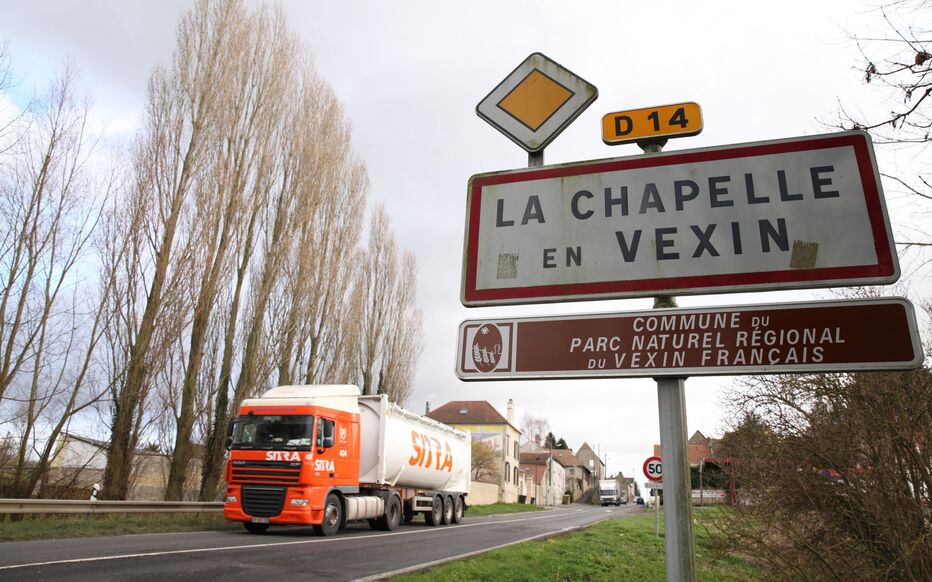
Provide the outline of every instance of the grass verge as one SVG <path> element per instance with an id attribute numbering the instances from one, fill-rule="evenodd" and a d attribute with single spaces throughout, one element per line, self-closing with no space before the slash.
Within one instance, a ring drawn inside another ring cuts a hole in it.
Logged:
<path id="1" fill-rule="evenodd" d="M 495 515 L 538 511 L 546 509 L 542 506 L 513 503 L 495 503 L 495 504 L 471 506 L 466 513 L 466 517 L 477 517 Z"/>
<path id="2" fill-rule="evenodd" d="M 655 537 L 653 512 L 632 516 L 602 521 L 584 530 L 543 540 L 519 544 L 470 558 L 445 564 L 420 573 L 398 577 L 392 580 L 404 582 L 489 581 L 618 581 L 622 580 L 665 581 L 663 522 L 661 517 L 661 537 Z M 754 581 L 764 579 L 752 564 L 738 557 L 722 555 L 712 549 L 713 543 L 709 532 L 702 524 L 704 510 L 698 509 L 694 514 L 699 523 L 695 528 L 697 579 L 703 581 Z"/>
<path id="3" fill-rule="evenodd" d="M 0 541 L 11 541 L 134 534 L 239 529 L 243 527 L 238 523 L 226 521 L 220 513 L 202 513 L 200 514 L 113 514 L 91 515 L 26 515 L 23 519 L 14 521 L 7 517 L 4 521 L 0 521 Z"/>

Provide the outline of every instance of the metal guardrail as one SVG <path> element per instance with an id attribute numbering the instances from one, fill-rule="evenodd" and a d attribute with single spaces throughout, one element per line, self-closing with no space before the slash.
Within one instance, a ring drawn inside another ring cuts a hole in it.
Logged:
<path id="1" fill-rule="evenodd" d="M 47 513 L 60 514 L 135 513 L 186 513 L 219 512 L 223 510 L 223 502 L 176 502 L 154 501 L 112 501 L 66 500 L 17 499 L 0 499 L 0 514 L 43 514 Z"/>

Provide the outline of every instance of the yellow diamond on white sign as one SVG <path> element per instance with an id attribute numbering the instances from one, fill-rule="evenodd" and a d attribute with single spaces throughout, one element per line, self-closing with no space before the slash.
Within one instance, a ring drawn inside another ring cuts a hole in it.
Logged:
<path id="1" fill-rule="evenodd" d="M 529 152 L 538 152 L 548 144 L 592 103 L 598 96 L 597 88 L 540 53 L 533 53 L 480 102 L 476 109 L 478 115 Z"/>

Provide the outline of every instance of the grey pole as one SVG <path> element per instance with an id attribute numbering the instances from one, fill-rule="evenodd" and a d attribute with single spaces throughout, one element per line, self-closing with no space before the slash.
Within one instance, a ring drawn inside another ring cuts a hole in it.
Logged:
<path id="1" fill-rule="evenodd" d="M 692 529 L 692 512 L 688 455 L 685 401 L 685 378 L 681 377 L 657 378 L 657 386 L 660 432 L 662 454 L 665 539 L 665 562 L 668 582 L 694 582 L 696 578 Z M 641 142 L 637 143 L 647 155 L 661 152 L 666 139 Z M 674 296 L 656 296 L 654 300 L 654 309 L 676 308 L 676 301 Z"/>
<path id="2" fill-rule="evenodd" d="M 537 152 L 528 152 L 528 167 L 533 167 L 542 166 L 544 163 L 544 151 L 543 149 Z"/>

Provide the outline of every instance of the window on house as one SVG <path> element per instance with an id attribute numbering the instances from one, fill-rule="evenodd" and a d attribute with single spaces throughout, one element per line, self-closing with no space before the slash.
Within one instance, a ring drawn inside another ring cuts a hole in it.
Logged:
<path id="1" fill-rule="evenodd" d="M 515 440 L 514 447 L 514 456 L 517 460 L 519 457 L 519 442 Z"/>
<path id="2" fill-rule="evenodd" d="M 519 473 L 517 467 L 516 466 L 513 470 L 513 481 L 515 485 L 518 485 L 518 477 Z"/>
<path id="3" fill-rule="evenodd" d="M 510 463 L 506 462 L 505 465 L 505 474 L 504 472 L 505 480 L 504 480 L 507 484 L 508 479 L 508 475 L 510 475 L 511 471 Z"/>

